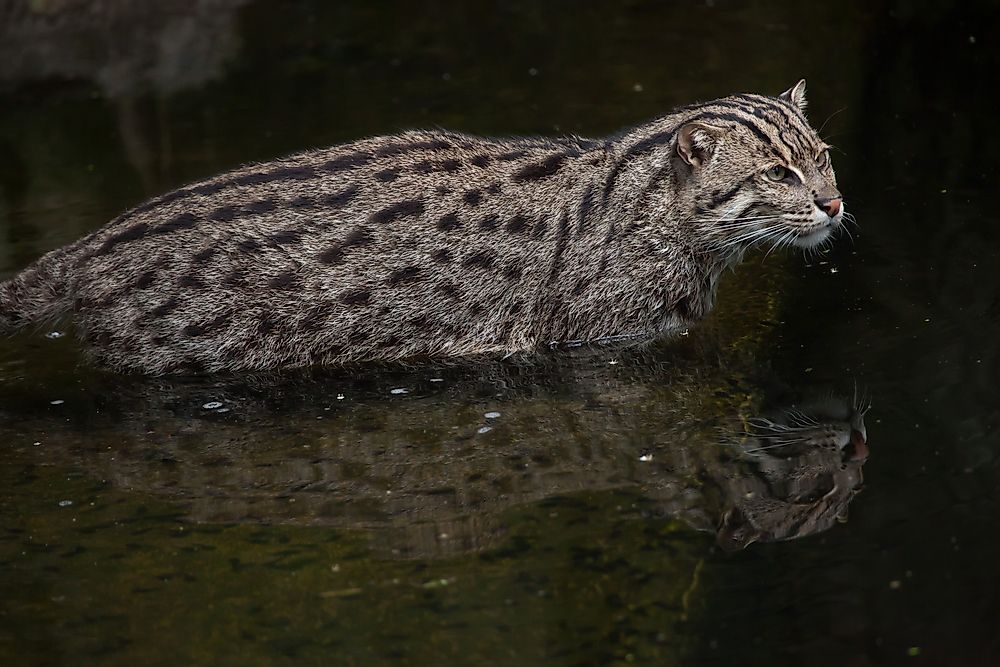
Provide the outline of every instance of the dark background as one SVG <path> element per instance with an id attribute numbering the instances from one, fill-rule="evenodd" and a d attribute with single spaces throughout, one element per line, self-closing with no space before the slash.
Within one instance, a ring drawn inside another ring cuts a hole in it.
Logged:
<path id="1" fill-rule="evenodd" d="M 81 459 L 62 455 L 110 447 L 135 433 L 84 401 L 68 421 L 47 406 L 66 387 L 88 392 L 96 373 L 78 364 L 71 347 L 24 339 L 0 345 L 0 442 L 9 441 L 2 501 L 4 525 L 0 652 L 8 664 L 249 663 L 440 664 L 872 664 L 988 665 L 1000 663 L 998 543 L 990 528 L 1000 519 L 998 458 L 1000 301 L 995 193 L 1000 146 L 995 95 L 1000 55 L 997 3 L 884 1 L 831 3 L 749 2 L 276 2 L 228 0 L 149 3 L 41 0 L 0 3 L 0 276 L 6 276 L 154 194 L 241 163 L 403 128 L 440 126 L 472 133 L 603 135 L 685 103 L 743 91 L 778 93 L 806 76 L 812 121 L 833 144 L 840 187 L 861 228 L 818 265 L 799 258 L 771 261 L 763 274 L 783 276 L 771 298 L 773 327 L 758 340 L 753 365 L 788 385 L 863 386 L 872 398 L 867 488 L 847 525 L 796 542 L 753 546 L 735 556 L 719 553 L 709 537 L 656 521 L 617 518 L 618 498 L 584 496 L 556 511 L 538 502 L 512 510 L 507 547 L 428 562 L 384 560 L 361 547 L 364 533 L 207 523 L 196 549 L 169 553 L 185 511 L 140 487 L 108 483 Z M 345 595 L 346 610 L 320 618 L 310 598 L 290 594 L 290 571 L 304 580 L 330 568 L 327 558 L 354 558 L 357 575 L 342 591 L 409 576 L 419 581 L 413 594 Z M 55 503 L 68 492 L 91 496 L 101 511 L 82 535 Z M 123 567 L 170 583 L 207 574 L 212 582 L 141 598 L 147 584 L 121 578 Z M 268 589 L 239 578 L 233 559 L 267 552 Z M 722 289 L 771 290 L 757 269 L 739 270 Z M 74 444 L 47 458 L 33 454 L 32 441 L 49 437 Z M 440 600 L 434 583 L 451 577 L 469 586 Z M 456 411 L 477 399 L 450 395 L 426 400 Z M 736 304 L 723 311 L 722 321 L 744 322 L 758 315 Z M 636 384 L 655 386 L 660 372 L 635 363 Z M 602 565 L 590 574 L 579 567 L 580 549 L 590 549 Z M 161 416 L 132 415 L 155 432 Z M 288 565 L 280 550 L 313 555 Z M 569 398 L 592 389 L 577 377 Z M 111 418 L 104 431 L 89 431 L 87 423 Z M 559 395 L 558 378 L 536 381 Z M 149 552 L 129 550 L 145 534 Z M 169 609 L 187 609 L 189 626 Z M 268 618 L 249 631 L 255 613 Z M 641 422 L 655 440 L 657 425 Z"/>

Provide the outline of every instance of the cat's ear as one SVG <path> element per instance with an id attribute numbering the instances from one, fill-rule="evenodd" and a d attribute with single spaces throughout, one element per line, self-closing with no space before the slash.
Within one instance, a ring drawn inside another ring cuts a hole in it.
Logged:
<path id="1" fill-rule="evenodd" d="M 807 102 L 805 94 L 806 92 L 806 79 L 800 79 L 795 85 L 779 95 L 779 99 L 783 100 L 792 104 L 798 108 L 802 112 L 806 111 Z"/>
<path id="2" fill-rule="evenodd" d="M 678 131 L 676 143 L 676 153 L 683 161 L 694 168 L 698 168 L 708 162 L 717 144 L 722 132 L 720 128 L 695 121 L 684 124 Z"/>
<path id="3" fill-rule="evenodd" d="M 731 553 L 745 549 L 748 545 L 756 541 L 762 536 L 761 532 L 752 526 L 743 513 L 738 507 L 734 507 L 725 514 L 716 536 L 716 544 L 725 551 Z"/>

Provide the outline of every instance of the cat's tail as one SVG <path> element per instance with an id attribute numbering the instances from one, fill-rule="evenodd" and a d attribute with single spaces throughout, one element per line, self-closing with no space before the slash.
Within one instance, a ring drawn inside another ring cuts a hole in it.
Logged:
<path id="1" fill-rule="evenodd" d="M 70 310 L 71 305 L 66 277 L 66 249 L 58 249 L 47 254 L 9 280 L 0 284 L 0 336 L 10 335 L 25 327 L 53 321 Z"/>

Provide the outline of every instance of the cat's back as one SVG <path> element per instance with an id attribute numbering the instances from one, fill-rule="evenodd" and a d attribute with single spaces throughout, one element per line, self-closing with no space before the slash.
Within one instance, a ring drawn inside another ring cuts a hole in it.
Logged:
<path id="1" fill-rule="evenodd" d="M 394 224 L 423 221 L 439 231 L 489 231 L 520 211 L 511 209 L 540 210 L 547 196 L 546 181 L 557 191 L 573 173 L 594 166 L 592 159 L 574 169 L 573 163 L 594 146 L 588 140 L 533 138 L 492 139 L 447 132 L 412 131 L 407 133 L 369 138 L 324 149 L 309 151 L 268 162 L 251 164 L 161 195 L 133 208 L 79 243 L 75 267 L 112 267 L 117 259 L 133 253 L 151 253 L 167 250 L 175 257 L 207 250 L 191 244 L 220 242 L 239 237 L 255 237 L 262 245 L 279 244 L 294 254 L 297 247 L 308 253 L 319 243 L 349 231 L 337 223 L 354 223 L 381 229 L 380 239 L 392 240 Z M 318 259 L 335 260 L 338 253 L 332 250 Z"/>

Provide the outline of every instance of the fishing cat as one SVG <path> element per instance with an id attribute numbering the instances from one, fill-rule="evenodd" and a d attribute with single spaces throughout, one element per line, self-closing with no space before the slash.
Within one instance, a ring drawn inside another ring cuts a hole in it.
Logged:
<path id="1" fill-rule="evenodd" d="M 805 119 L 805 81 L 774 97 L 746 93 L 675 109 L 671 113 L 601 141 L 577 137 L 492 139 L 441 131 L 414 131 L 372 138 L 248 166 L 164 194 L 134 208 L 87 237 L 49 253 L 0 287 L 0 334 L 70 313 L 97 361 L 117 370 L 150 374 L 254 370 L 356 361 L 515 354 L 549 344 L 620 337 L 653 338 L 695 322 L 712 308 L 718 275 L 755 243 L 815 247 L 828 239 L 845 217 L 828 149 Z"/>

